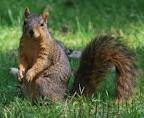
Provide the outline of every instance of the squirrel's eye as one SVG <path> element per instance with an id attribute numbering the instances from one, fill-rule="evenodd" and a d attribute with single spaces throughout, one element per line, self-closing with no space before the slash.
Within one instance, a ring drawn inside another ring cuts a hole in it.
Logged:
<path id="1" fill-rule="evenodd" d="M 44 26 L 43 22 L 42 24 L 41 22 L 41 26 Z"/>

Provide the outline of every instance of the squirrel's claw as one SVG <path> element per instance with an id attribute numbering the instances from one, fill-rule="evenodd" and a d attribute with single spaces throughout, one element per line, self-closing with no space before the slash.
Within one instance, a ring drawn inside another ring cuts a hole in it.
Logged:
<path id="1" fill-rule="evenodd" d="M 24 76 L 23 77 L 23 72 L 19 70 L 18 73 L 18 80 L 21 81 L 22 80 Z"/>
<path id="2" fill-rule="evenodd" d="M 33 80 L 34 76 L 34 75 L 33 71 L 29 70 L 26 74 L 26 79 L 29 83 L 30 82 Z"/>

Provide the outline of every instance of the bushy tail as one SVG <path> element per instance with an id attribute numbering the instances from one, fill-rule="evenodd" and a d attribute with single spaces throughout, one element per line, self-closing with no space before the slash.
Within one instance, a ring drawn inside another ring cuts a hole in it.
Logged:
<path id="1" fill-rule="evenodd" d="M 101 81 L 105 79 L 107 71 L 113 67 L 115 65 L 117 78 L 116 97 L 119 99 L 126 99 L 126 100 L 132 96 L 134 91 L 134 87 L 137 74 L 136 61 L 135 57 L 132 51 L 131 51 L 122 44 L 119 39 L 111 35 L 101 35 L 93 40 L 87 45 L 82 54 L 80 61 L 80 65 L 76 74 L 75 79 L 74 85 L 72 90 L 72 94 L 76 92 L 79 92 L 80 88 L 82 90 L 83 88 L 83 94 L 87 96 L 88 96 L 92 95 L 100 84 Z"/>

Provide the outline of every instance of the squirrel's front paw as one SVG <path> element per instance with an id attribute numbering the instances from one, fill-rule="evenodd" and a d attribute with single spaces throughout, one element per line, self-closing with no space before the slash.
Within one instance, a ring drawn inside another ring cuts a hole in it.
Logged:
<path id="1" fill-rule="evenodd" d="M 24 73 L 26 73 L 22 70 L 18 70 L 18 80 L 21 81 L 24 77 Z"/>
<path id="2" fill-rule="evenodd" d="M 34 71 L 30 70 L 28 70 L 28 72 L 26 74 L 26 79 L 29 83 L 30 82 L 33 80 L 34 76 Z"/>

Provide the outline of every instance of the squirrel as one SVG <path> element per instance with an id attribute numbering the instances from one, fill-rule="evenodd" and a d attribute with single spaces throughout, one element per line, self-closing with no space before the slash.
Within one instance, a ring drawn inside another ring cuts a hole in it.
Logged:
<path id="1" fill-rule="evenodd" d="M 21 87 L 23 90 L 34 102 L 39 96 L 44 97 L 46 96 L 50 98 L 51 101 L 63 101 L 66 99 L 64 98 L 66 91 L 68 78 L 70 77 L 71 71 L 68 59 L 64 50 L 62 46 L 55 40 L 53 40 L 48 31 L 47 26 L 48 13 L 44 12 L 41 16 L 35 15 L 30 13 L 29 9 L 27 8 L 24 13 L 25 18 L 23 28 L 23 33 L 20 41 L 19 52 L 19 67 L 18 78 L 21 82 Z M 134 53 L 126 47 L 115 37 L 106 33 L 105 35 L 101 35 L 92 40 L 84 49 L 81 54 L 80 60 L 80 64 L 76 73 L 73 87 L 71 91 L 70 90 L 71 95 L 81 92 L 80 88 L 84 89 L 82 94 L 86 96 L 90 96 L 96 91 L 100 84 L 105 78 L 108 71 L 115 66 L 116 70 L 117 78 L 116 98 L 120 101 L 127 100 L 132 97 L 137 76 L 137 68 L 136 59 Z"/>
<path id="2" fill-rule="evenodd" d="M 137 76 L 137 66 L 136 57 L 134 53 L 123 44 L 121 42 L 118 38 L 110 34 L 104 34 L 97 37 L 90 42 L 85 48 L 82 53 L 80 60 L 80 64 L 78 69 L 75 75 L 74 85 L 70 93 L 74 96 L 74 93 L 79 93 L 84 95 L 87 96 L 91 96 L 99 87 L 101 82 L 105 79 L 106 75 L 107 72 L 114 67 L 116 68 L 116 95 L 116 102 L 121 102 L 129 100 L 132 96 L 133 94 Z M 82 93 L 80 93 L 81 91 L 83 89 Z"/>
<path id="3" fill-rule="evenodd" d="M 19 61 L 18 80 L 20 81 L 22 90 L 27 96 L 31 98 L 32 102 L 38 99 L 39 97 L 43 97 L 47 96 L 51 101 L 63 101 L 65 97 L 65 95 L 67 88 L 67 82 L 71 72 L 70 65 L 68 59 L 64 50 L 57 42 L 57 41 L 52 38 L 48 30 L 47 25 L 48 16 L 48 12 L 44 11 L 42 15 L 31 14 L 29 8 L 26 8 L 24 12 L 24 19 L 22 35 L 20 39 L 19 48 Z"/>

